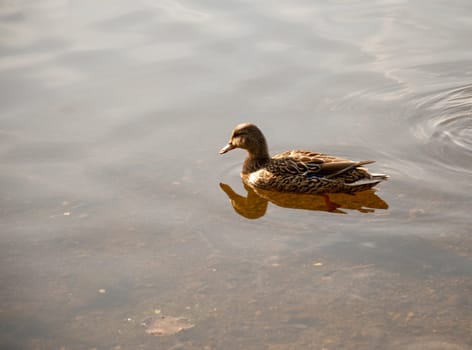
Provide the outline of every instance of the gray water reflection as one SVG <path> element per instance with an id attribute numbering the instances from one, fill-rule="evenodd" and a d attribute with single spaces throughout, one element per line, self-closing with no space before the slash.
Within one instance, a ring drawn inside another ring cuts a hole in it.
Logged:
<path id="1" fill-rule="evenodd" d="M 91 1 L 46 0 L 39 2 L 3 2 L 1 8 L 0 69 L 0 163 L 0 283 L 0 347 L 6 349 L 422 349 L 470 349 L 472 342 L 472 242 L 470 236 L 471 164 L 470 129 L 472 8 L 467 0 L 430 3 L 419 1 L 338 2 L 274 1 L 246 2 L 118 0 L 106 5 Z M 324 152 L 352 159 L 376 159 L 371 170 L 392 175 L 375 193 L 390 207 L 367 214 L 352 209 L 347 216 L 311 210 L 293 210 L 269 204 L 260 220 L 248 220 L 236 214 L 218 184 L 224 182 L 238 194 L 244 191 L 238 174 L 244 154 L 236 152 L 222 159 L 217 153 L 234 124 L 251 120 L 264 130 L 273 154 L 295 147 Z M 146 333 L 145 320 L 161 316 L 187 318 L 195 327 L 161 338 Z"/>

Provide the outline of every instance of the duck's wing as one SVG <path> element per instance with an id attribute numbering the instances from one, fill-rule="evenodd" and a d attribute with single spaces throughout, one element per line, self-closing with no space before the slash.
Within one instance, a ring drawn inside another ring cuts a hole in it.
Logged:
<path id="1" fill-rule="evenodd" d="M 276 168 L 275 170 L 280 173 L 303 174 L 308 177 L 314 177 L 333 178 L 355 168 L 372 163 L 375 161 L 367 160 L 358 162 L 341 158 L 320 153 L 300 150 L 291 150 L 275 155 L 273 164 Z"/>

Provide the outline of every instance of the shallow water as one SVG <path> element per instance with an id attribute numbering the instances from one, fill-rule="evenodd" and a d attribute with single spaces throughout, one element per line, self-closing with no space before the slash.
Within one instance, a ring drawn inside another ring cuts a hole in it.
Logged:
<path id="1" fill-rule="evenodd" d="M 339 2 L 275 1 L 113 1 L 113 5 L 87 1 L 44 0 L 40 2 L 4 1 L 0 8 L 1 44 L 0 189 L 1 236 L 0 257 L 1 307 L 0 341 L 2 349 L 451 349 L 472 349 L 472 247 L 470 210 L 472 169 L 472 5 L 463 0 L 435 3 L 416 1 Z M 265 133 L 273 154 L 294 146 L 354 159 L 376 159 L 369 169 L 391 175 L 369 198 L 333 199 L 342 212 L 326 211 L 325 203 L 255 197 L 244 216 L 230 202 L 231 195 L 246 206 L 249 198 L 238 175 L 244 155 L 240 150 L 218 156 L 233 127 L 243 121 L 254 121 Z M 185 318 L 187 330 L 164 336 L 149 335 L 149 319 Z"/>

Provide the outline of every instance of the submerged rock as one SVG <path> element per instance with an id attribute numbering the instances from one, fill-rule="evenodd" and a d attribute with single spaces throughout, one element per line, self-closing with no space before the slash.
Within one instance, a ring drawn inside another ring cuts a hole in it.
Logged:
<path id="1" fill-rule="evenodd" d="M 177 333 L 183 330 L 191 328 L 195 326 L 189 322 L 186 318 L 179 317 L 165 316 L 158 317 L 152 317 L 146 320 L 143 324 L 146 328 L 146 333 L 157 336 L 172 335 Z"/>

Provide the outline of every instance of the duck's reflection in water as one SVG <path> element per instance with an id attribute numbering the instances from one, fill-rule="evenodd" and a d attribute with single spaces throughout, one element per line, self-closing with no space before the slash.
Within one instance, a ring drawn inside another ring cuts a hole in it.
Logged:
<path id="1" fill-rule="evenodd" d="M 347 214 L 347 210 L 356 210 L 362 213 L 370 213 L 380 209 L 384 210 L 388 209 L 388 204 L 382 199 L 376 195 L 375 190 L 368 190 L 352 194 L 338 193 L 332 193 L 316 195 L 308 194 L 285 193 L 255 189 L 243 183 L 244 187 L 247 192 L 246 196 L 239 195 L 228 184 L 220 183 L 220 187 L 228 196 L 235 211 L 239 214 L 249 219 L 256 219 L 262 217 L 266 212 L 269 201 L 281 207 L 299 209 L 331 212 L 332 213 Z"/>

